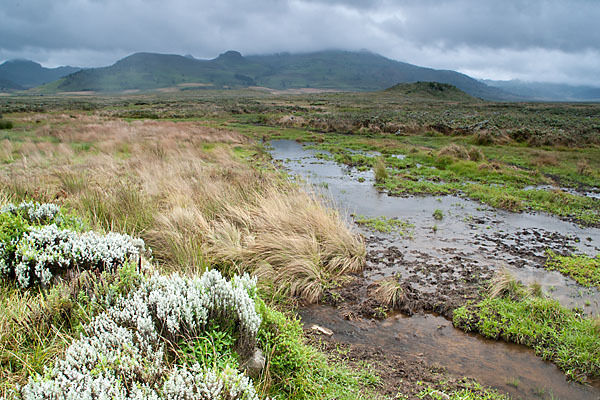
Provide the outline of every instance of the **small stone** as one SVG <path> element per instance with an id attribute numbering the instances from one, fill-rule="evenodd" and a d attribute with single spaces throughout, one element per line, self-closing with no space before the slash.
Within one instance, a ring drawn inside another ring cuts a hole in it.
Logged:
<path id="1" fill-rule="evenodd" d="M 319 326 L 320 325 L 312 325 L 311 328 L 314 331 L 319 334 L 323 334 L 327 336 L 332 336 L 334 332 L 331 330 L 327 328 Z"/>

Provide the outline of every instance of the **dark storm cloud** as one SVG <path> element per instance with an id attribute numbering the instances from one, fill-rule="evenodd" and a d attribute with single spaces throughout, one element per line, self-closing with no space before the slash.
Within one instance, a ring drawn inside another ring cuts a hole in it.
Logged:
<path id="1" fill-rule="evenodd" d="M 365 48 L 395 59 L 436 68 L 455 69 L 478 77 L 536 79 L 577 83 L 600 84 L 600 29 L 596 28 L 600 15 L 600 0 L 558 1 L 479 1 L 475 0 L 419 1 L 397 0 L 219 0 L 62 0 L 3 0 L 0 9 L 0 60 L 18 57 L 33 59 L 51 66 L 65 64 L 85 66 L 107 65 L 133 52 L 148 51 L 183 54 L 190 53 L 197 57 L 210 58 L 230 49 L 252 54 L 285 51 L 295 52 L 334 48 L 355 50 Z"/>

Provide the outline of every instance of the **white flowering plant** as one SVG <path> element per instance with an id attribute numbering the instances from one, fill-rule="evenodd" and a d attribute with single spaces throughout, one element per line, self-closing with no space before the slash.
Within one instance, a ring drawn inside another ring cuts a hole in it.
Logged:
<path id="1" fill-rule="evenodd" d="M 23 203 L 16 206 L 11 203 L 0 208 L 0 276 L 16 280 L 19 286 L 25 288 L 37 284 L 48 285 L 53 276 L 72 268 L 96 270 L 100 271 L 117 268 L 129 260 L 137 260 L 146 251 L 143 240 L 112 232 L 105 235 L 101 235 L 91 231 L 82 233 L 77 230 L 64 228 L 68 226 L 82 227 L 81 221 L 71 217 L 65 217 L 54 204 Z"/>
<path id="2" fill-rule="evenodd" d="M 18 204 L 9 203 L 0 207 L 0 214 L 9 214 L 23 218 L 28 223 L 32 225 L 47 225 L 53 223 L 62 227 L 67 227 L 80 230 L 83 229 L 83 222 L 77 217 L 64 213 L 59 206 L 51 203 L 28 202 L 24 201 Z"/>
<path id="3" fill-rule="evenodd" d="M 213 321 L 233 321 L 236 327 L 237 345 L 241 347 L 254 346 L 261 319 L 255 308 L 256 281 L 247 275 L 227 281 L 214 269 L 199 277 L 187 278 L 177 275 L 163 276 L 156 274 L 144 280 L 139 288 L 117 301 L 115 305 L 92 320 L 79 340 L 74 341 L 65 352 L 65 356 L 43 375 L 38 375 L 22 388 L 22 399 L 86 399 L 90 398 L 190 400 L 194 399 L 259 400 L 250 378 L 230 367 L 215 370 L 195 364 L 174 365 L 168 361 L 173 358 L 171 343 L 185 337 L 197 336 Z"/>

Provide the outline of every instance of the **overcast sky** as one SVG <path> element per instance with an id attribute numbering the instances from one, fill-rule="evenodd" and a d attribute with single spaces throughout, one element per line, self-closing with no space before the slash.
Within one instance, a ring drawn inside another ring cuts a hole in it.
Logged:
<path id="1" fill-rule="evenodd" d="M 476 78 L 515 79 L 600 85 L 600 0 L 288 0 L 0 0 L 0 61 L 15 58 L 31 59 L 47 66 L 69 65 L 87 67 L 109 65 L 129 54 L 142 51 L 193 55 L 198 58 L 213 58 L 227 50 L 237 50 L 246 55 L 287 51 L 302 52 L 325 49 L 370 50 L 390 58 L 423 66 L 460 71 Z"/>

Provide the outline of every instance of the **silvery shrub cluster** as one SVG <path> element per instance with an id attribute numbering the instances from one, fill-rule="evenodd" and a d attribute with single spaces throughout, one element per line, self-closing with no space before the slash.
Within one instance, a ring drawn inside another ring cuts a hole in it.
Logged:
<path id="1" fill-rule="evenodd" d="M 20 204 L 16 205 L 10 203 L 5 205 L 0 208 L 0 214 L 9 212 L 15 215 L 20 215 L 30 222 L 38 224 L 46 224 L 56 220 L 57 218 L 61 218 L 61 212 L 60 207 L 54 204 L 48 203 L 21 202 Z"/>
<path id="2" fill-rule="evenodd" d="M 75 267 L 83 269 L 97 269 L 102 270 L 119 266 L 127 261 L 139 258 L 145 247 L 143 240 L 133 238 L 126 234 L 110 233 L 103 235 L 92 232 L 81 233 L 65 229 L 60 229 L 54 224 L 33 228 L 22 237 L 17 243 L 13 268 L 18 284 L 25 288 L 37 283 L 47 285 L 50 281 L 54 272 Z M 4 263 L 0 272 L 7 274 L 11 273 L 11 268 Z M 0 247 L 0 259 L 2 255 Z"/>
<path id="3" fill-rule="evenodd" d="M 215 269 L 199 277 L 187 278 L 178 275 L 164 276 L 156 274 L 145 280 L 139 288 L 128 295 L 119 299 L 115 305 L 95 318 L 86 328 L 81 338 L 70 345 L 63 359 L 57 361 L 54 367 L 43 376 L 35 377 L 20 391 L 24 400 L 50 399 L 158 399 L 181 400 L 204 399 L 232 400 L 236 399 L 259 400 L 250 378 L 230 368 L 220 371 L 202 369 L 199 365 L 187 366 L 169 366 L 165 361 L 165 342 L 177 341 L 196 334 L 203 330 L 209 321 L 222 318 L 235 322 L 239 330 L 239 340 L 248 344 L 254 342 L 261 322 L 253 299 L 256 288 L 256 280 L 246 275 L 227 281 Z"/>

